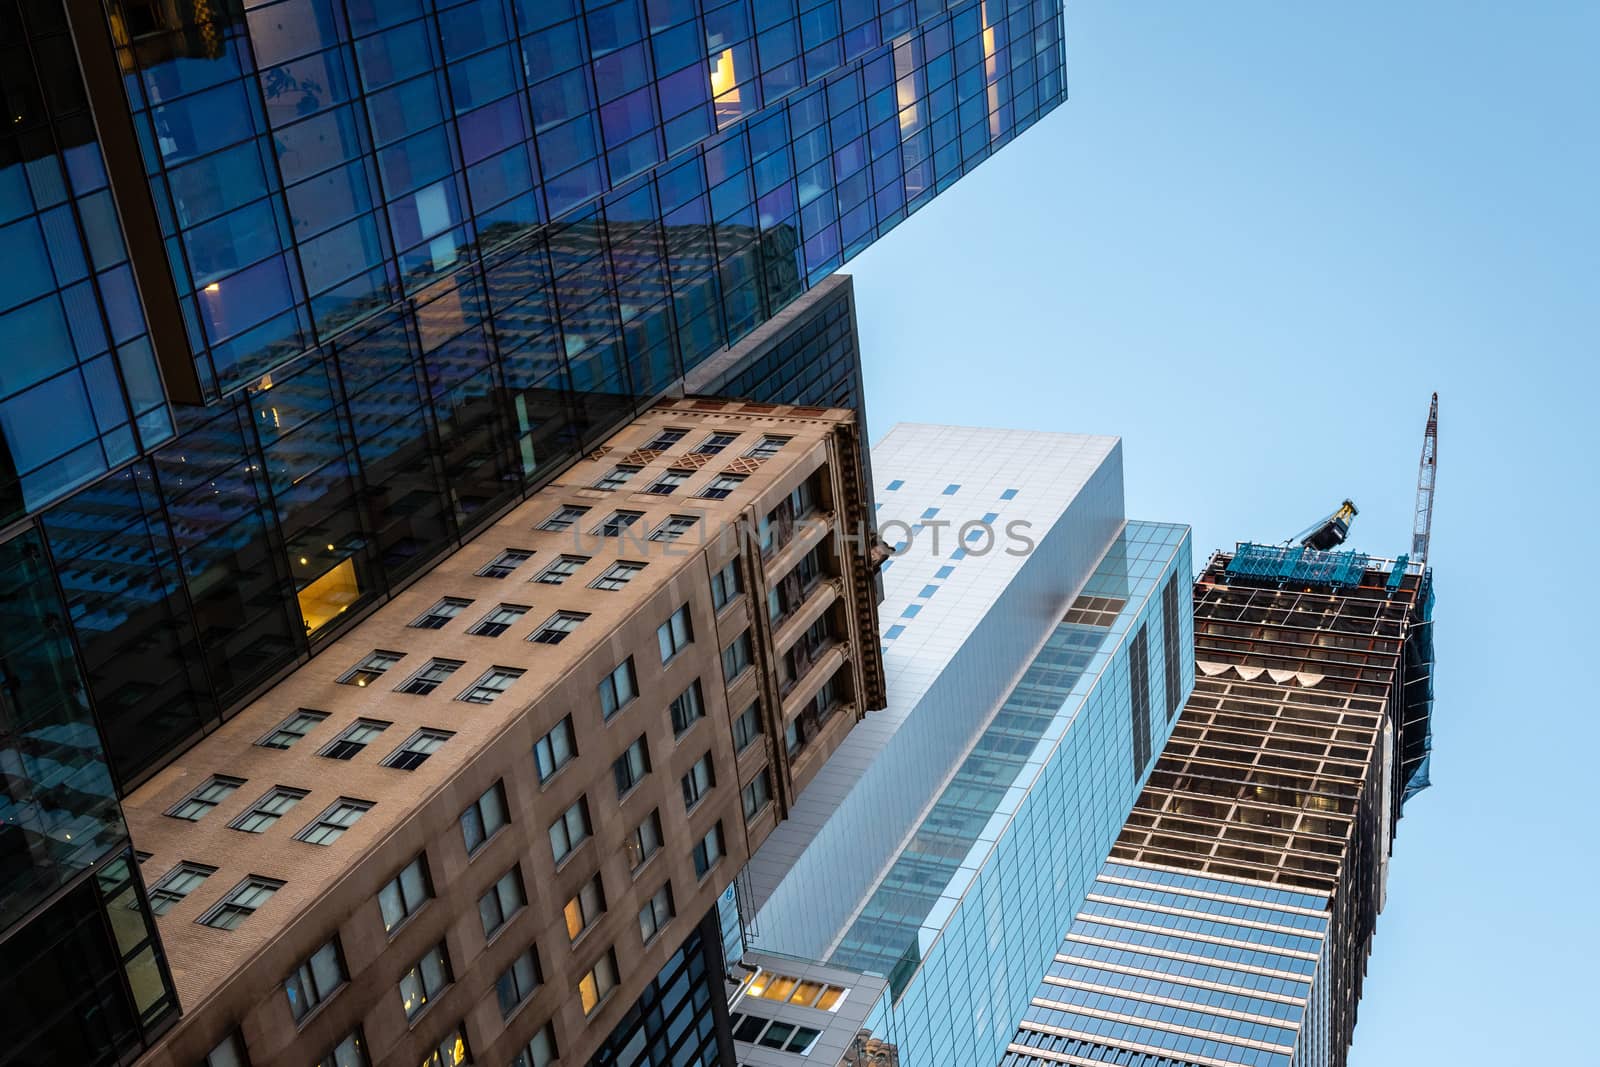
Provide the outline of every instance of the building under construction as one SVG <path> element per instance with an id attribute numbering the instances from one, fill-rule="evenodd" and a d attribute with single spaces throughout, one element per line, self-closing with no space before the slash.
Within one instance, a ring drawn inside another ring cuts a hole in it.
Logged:
<path id="1" fill-rule="evenodd" d="M 1432 572 L 1427 566 L 1437 428 L 1435 396 L 1423 450 L 1412 552 L 1393 561 L 1312 546 L 1342 543 L 1355 510 L 1350 501 L 1291 546 L 1244 545 L 1214 555 L 1194 586 L 1195 686 L 1145 788 L 1031 1004 L 1003 1061 L 1004 1067 L 1111 1063 L 1133 1067 L 1340 1067 L 1346 1062 L 1397 822 L 1407 799 L 1427 786 L 1433 693 Z"/>
<path id="2" fill-rule="evenodd" d="M 1395 829 L 1405 799 L 1426 786 L 1432 696 L 1431 571 L 1406 559 L 1378 560 L 1357 553 L 1247 545 L 1214 556 L 1195 585 L 1196 686 L 1107 864 L 1038 992 L 1005 1061 L 1007 1067 L 1097 1063 L 1273 1067 L 1343 1063 L 1349 1046 Z"/>

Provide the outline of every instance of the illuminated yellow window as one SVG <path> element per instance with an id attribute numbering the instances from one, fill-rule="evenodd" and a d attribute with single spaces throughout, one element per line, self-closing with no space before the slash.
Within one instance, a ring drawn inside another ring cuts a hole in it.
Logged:
<path id="1" fill-rule="evenodd" d="M 744 992 L 746 996 L 810 1007 L 824 1011 L 832 1011 L 847 992 L 845 988 L 816 981 L 805 980 L 768 971 L 759 971 Z"/>
<path id="2" fill-rule="evenodd" d="M 569 939 L 575 939 L 583 930 L 585 925 L 583 920 L 580 902 L 576 897 L 568 901 L 564 909 L 565 920 Z"/>
<path id="3" fill-rule="evenodd" d="M 800 981 L 788 1002 L 801 1006 L 810 1006 L 816 999 L 823 987 L 820 983 L 805 981 Z"/>
<path id="4" fill-rule="evenodd" d="M 710 78 L 710 85 L 719 128 L 739 118 L 742 113 L 741 97 L 735 65 L 734 49 L 729 47 L 714 57 Z"/>
<path id="5" fill-rule="evenodd" d="M 599 1000 L 595 976 L 591 973 L 586 975 L 580 980 L 579 987 L 580 998 L 583 1010 L 586 1015 L 592 1012 Z"/>
<path id="6" fill-rule="evenodd" d="M 915 58 L 910 37 L 896 41 L 893 54 L 896 83 L 896 98 L 902 135 L 907 135 L 915 132 L 920 126 Z"/>
<path id="7" fill-rule="evenodd" d="M 311 634 L 345 611 L 360 598 L 362 592 L 353 560 L 345 559 L 300 589 L 297 595 L 306 631 Z"/>
<path id="8" fill-rule="evenodd" d="M 584 1013 L 591 1014 L 616 986 L 618 979 L 614 951 L 609 950 L 597 961 L 593 969 L 582 977 L 579 983 L 578 989 Z"/>
<path id="9" fill-rule="evenodd" d="M 763 994 L 764 998 L 780 1002 L 787 1001 L 797 985 L 797 979 L 784 976 L 775 976 Z"/>
<path id="10" fill-rule="evenodd" d="M 987 83 L 987 101 L 991 140 L 999 139 L 1001 132 L 999 65 L 996 44 L 996 32 L 989 18 L 989 4 L 987 0 L 981 6 L 981 20 L 984 28 L 982 38 L 985 63 L 985 79 Z"/>
<path id="11" fill-rule="evenodd" d="M 831 986 L 827 986 L 815 1006 L 817 1010 L 832 1011 L 845 991 L 841 987 Z"/>
<path id="12" fill-rule="evenodd" d="M 582 887 L 577 895 L 567 902 L 564 909 L 564 916 L 569 939 L 575 940 L 605 912 L 605 903 L 598 874 Z"/>
<path id="13" fill-rule="evenodd" d="M 435 1051 L 422 1061 L 421 1067 L 458 1067 L 469 1062 L 467 1047 L 463 1036 L 458 1028 L 454 1033 L 448 1036 L 437 1046 Z"/>

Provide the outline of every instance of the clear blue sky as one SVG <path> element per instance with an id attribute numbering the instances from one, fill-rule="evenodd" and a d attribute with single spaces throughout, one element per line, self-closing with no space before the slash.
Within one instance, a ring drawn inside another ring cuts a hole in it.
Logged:
<path id="1" fill-rule="evenodd" d="M 1072 99 L 854 262 L 873 436 L 902 420 L 1116 433 L 1123 437 L 1131 515 L 1193 524 L 1197 556 L 1240 539 L 1281 541 L 1352 496 L 1360 506 L 1351 545 L 1384 556 L 1407 550 L 1418 453 L 1429 391 L 1441 393 L 1441 440 L 1433 556 L 1439 600 L 1434 786 L 1406 808 L 1356 1035 L 1352 1067 L 1600 1062 L 1581 1020 L 1594 1018 L 1600 941 L 1600 817 L 1595 816 L 1596 688 L 1596 365 L 1600 349 L 1600 4 L 1069 2 L 1066 45 Z"/>

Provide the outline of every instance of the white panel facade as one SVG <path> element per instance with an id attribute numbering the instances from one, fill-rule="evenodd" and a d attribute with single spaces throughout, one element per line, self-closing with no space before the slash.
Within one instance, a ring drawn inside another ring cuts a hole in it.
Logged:
<path id="1" fill-rule="evenodd" d="M 1120 441 L 1114 437 L 904 424 L 895 427 L 872 451 L 879 529 L 888 545 L 906 544 L 884 570 L 881 621 L 889 704 L 858 725 L 804 793 L 793 812 L 750 861 L 748 872 L 758 913 L 753 944 L 762 948 L 822 959 L 1061 616 L 1124 524 Z"/>

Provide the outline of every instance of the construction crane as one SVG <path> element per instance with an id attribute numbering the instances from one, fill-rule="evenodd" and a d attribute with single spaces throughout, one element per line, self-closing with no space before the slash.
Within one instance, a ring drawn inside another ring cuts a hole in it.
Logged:
<path id="1" fill-rule="evenodd" d="M 1435 486 L 1437 451 L 1437 426 L 1438 396 L 1436 392 L 1432 394 L 1419 467 L 1412 545 L 1409 562 L 1425 567 L 1431 536 L 1431 524 Z"/>
<path id="2" fill-rule="evenodd" d="M 1348 535 L 1351 520 L 1358 514 L 1358 510 L 1351 500 L 1346 498 L 1334 512 L 1305 530 L 1291 540 L 1303 546 L 1318 550 L 1326 550 L 1331 549 L 1343 543 Z"/>

